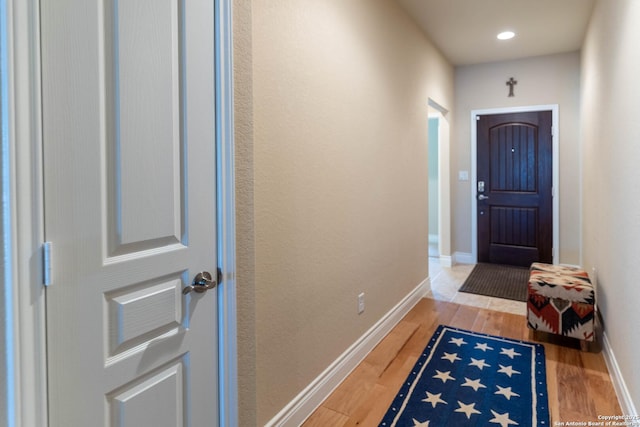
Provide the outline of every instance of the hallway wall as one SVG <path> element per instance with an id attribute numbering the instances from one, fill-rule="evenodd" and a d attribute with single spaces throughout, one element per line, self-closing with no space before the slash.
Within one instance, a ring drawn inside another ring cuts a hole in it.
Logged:
<path id="1" fill-rule="evenodd" d="M 558 104 L 559 108 L 560 194 L 560 263 L 580 264 L 580 191 L 580 161 L 579 154 L 580 70 L 580 54 L 575 52 L 493 63 L 456 67 L 456 73 L 454 135 L 451 151 L 452 232 L 453 252 L 468 254 L 472 253 L 471 240 L 471 181 L 458 181 L 458 170 L 471 171 L 471 142 L 470 115 L 472 110 L 524 106 Z M 514 89 L 515 97 L 508 97 L 509 88 L 505 83 L 511 76 L 518 82 Z"/>
<path id="2" fill-rule="evenodd" d="M 270 420 L 365 332 L 428 276 L 427 125 L 429 97 L 449 109 L 453 102 L 453 69 L 399 6 L 387 0 L 322 1 L 277 0 L 252 2 L 253 48 L 253 168 L 255 260 L 255 294 L 257 417 L 259 426 Z M 357 314 L 357 294 L 365 292 L 366 312 Z"/>
<path id="3" fill-rule="evenodd" d="M 640 37 L 640 0 L 608 0 L 597 2 L 583 49 L 582 72 L 582 88 L 583 216 L 583 264 L 597 282 L 597 302 L 604 318 L 605 330 L 633 403 L 625 402 L 630 406 L 640 406 L 640 372 L 638 368 L 640 312 L 637 305 L 640 300 L 637 270 L 640 260 L 638 245 L 640 241 L 640 123 L 640 54 L 638 48 Z"/>
<path id="4" fill-rule="evenodd" d="M 233 0 L 233 40 L 234 130 L 236 205 L 236 278 L 237 318 L 238 408 L 238 426 L 257 426 L 256 413 L 256 356 L 255 279 L 255 254 L 253 172 L 253 82 L 252 68 L 253 64 L 252 47 L 252 6 L 249 0 Z"/>

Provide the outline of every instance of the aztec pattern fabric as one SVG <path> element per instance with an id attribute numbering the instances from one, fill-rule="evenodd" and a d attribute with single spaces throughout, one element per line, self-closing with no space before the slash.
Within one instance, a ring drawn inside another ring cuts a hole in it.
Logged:
<path id="1" fill-rule="evenodd" d="M 493 336 L 440 325 L 401 388 L 379 426 L 386 427 L 498 426 L 503 427 L 516 426 L 549 427 L 549 417 L 544 349 L 543 345 Z"/>
<path id="2" fill-rule="evenodd" d="M 578 268 L 539 263 L 534 263 L 531 267 L 528 289 L 527 308 L 527 321 L 530 328 L 539 331 L 548 332 L 587 341 L 594 341 L 594 312 L 595 296 L 593 287 L 586 272 Z"/>

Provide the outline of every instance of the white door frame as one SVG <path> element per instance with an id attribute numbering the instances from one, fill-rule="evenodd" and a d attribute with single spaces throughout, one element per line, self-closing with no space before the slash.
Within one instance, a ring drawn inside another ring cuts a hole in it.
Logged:
<path id="1" fill-rule="evenodd" d="M 42 279 L 42 246 L 44 235 L 43 209 L 40 62 L 39 0 L 0 0 L 0 101 L 1 157 L 1 197 L 0 212 L 2 236 L 0 251 L 3 272 L 0 299 L 4 314 L 4 366 L 0 366 L 7 378 L 1 385 L 7 392 L 6 399 L 0 403 L 0 410 L 5 409 L 7 427 L 30 426 L 47 426 L 47 397 L 45 295 Z M 220 426 L 237 426 L 238 412 L 237 404 L 236 307 L 234 142 L 233 127 L 232 0 L 216 0 L 216 97 L 217 144 L 219 265 L 223 273 L 223 284 L 219 288 L 219 334 Z"/>
<path id="2" fill-rule="evenodd" d="M 450 186 L 450 133 L 448 117 L 449 110 L 429 97 L 428 105 L 438 113 L 439 122 L 438 131 L 438 235 L 438 248 L 440 264 L 446 267 L 451 267 L 453 263 L 451 251 L 451 228 L 450 195 L 451 191 Z"/>
<path id="3" fill-rule="evenodd" d="M 471 186 L 470 190 L 471 196 L 471 228 L 472 262 L 476 264 L 478 259 L 477 240 L 477 201 L 476 197 L 477 179 L 477 116 L 510 113 L 542 111 L 552 111 L 552 175 L 553 221 L 553 247 L 552 251 L 554 264 L 559 264 L 559 145 L 559 104 L 550 104 L 548 105 L 540 105 L 472 110 L 470 119 L 471 139 Z"/>

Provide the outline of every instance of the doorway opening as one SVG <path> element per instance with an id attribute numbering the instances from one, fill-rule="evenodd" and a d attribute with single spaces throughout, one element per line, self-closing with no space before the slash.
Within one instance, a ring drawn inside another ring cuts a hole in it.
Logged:
<path id="1" fill-rule="evenodd" d="M 429 248 L 429 256 L 438 258 L 441 266 L 451 267 L 452 263 L 450 235 L 450 181 L 449 177 L 450 141 L 450 132 L 449 123 L 447 118 L 448 110 L 433 100 L 429 98 L 428 107 L 428 162 L 429 224 L 428 230 Z"/>
<path id="2" fill-rule="evenodd" d="M 429 223 L 428 227 L 429 237 L 429 257 L 440 257 L 439 244 L 439 206 L 438 202 L 440 197 L 439 180 L 438 154 L 439 148 L 438 130 L 439 126 L 439 115 L 429 115 L 428 124 L 428 173 L 429 185 L 428 189 L 429 199 Z"/>

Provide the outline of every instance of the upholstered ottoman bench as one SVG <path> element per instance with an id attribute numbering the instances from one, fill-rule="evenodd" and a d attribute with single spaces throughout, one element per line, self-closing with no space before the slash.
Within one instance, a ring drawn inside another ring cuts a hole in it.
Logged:
<path id="1" fill-rule="evenodd" d="M 540 263 L 532 263 L 530 270 L 530 276 L 528 285 L 527 314 L 528 327 L 536 331 L 552 333 L 581 340 L 581 348 L 586 349 L 587 343 L 594 340 L 594 314 L 595 296 L 593 287 L 586 272 L 578 268 Z"/>

